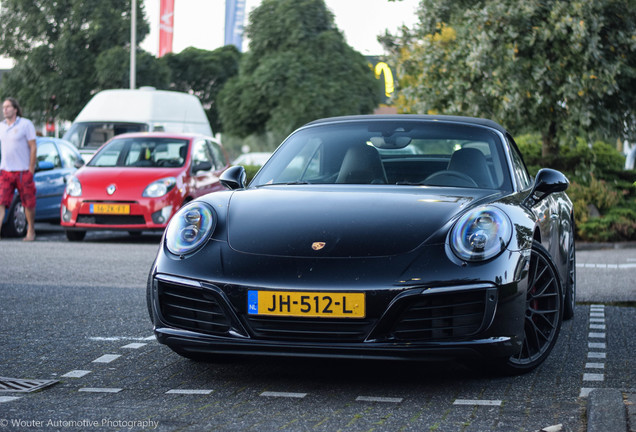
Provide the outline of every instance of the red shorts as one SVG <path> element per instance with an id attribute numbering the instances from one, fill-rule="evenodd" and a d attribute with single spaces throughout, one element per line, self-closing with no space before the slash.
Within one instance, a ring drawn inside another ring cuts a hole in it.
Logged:
<path id="1" fill-rule="evenodd" d="M 4 206 L 5 208 L 11 205 L 14 195 L 15 188 L 18 190 L 23 206 L 31 209 L 36 207 L 36 188 L 33 175 L 29 170 L 16 172 L 10 171 L 0 171 L 0 205 Z"/>

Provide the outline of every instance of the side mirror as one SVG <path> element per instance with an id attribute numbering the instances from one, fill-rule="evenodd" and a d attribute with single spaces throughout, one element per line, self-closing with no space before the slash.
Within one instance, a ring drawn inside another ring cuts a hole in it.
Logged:
<path id="1" fill-rule="evenodd" d="M 85 165 L 85 161 L 82 159 L 78 159 L 73 163 L 74 167 L 78 169 Z"/>
<path id="2" fill-rule="evenodd" d="M 525 199 L 524 203 L 531 207 L 535 205 L 552 193 L 561 192 L 565 191 L 569 185 L 569 181 L 561 172 L 548 168 L 544 168 L 539 171 L 536 176 L 534 186 L 529 196 Z"/>
<path id="3" fill-rule="evenodd" d="M 36 169 L 37 172 L 41 171 L 45 171 L 54 169 L 55 167 L 53 163 L 49 161 L 39 161 L 37 166 Z"/>
<path id="4" fill-rule="evenodd" d="M 237 166 L 233 166 L 229 168 L 221 174 L 220 179 L 221 184 L 227 188 L 231 190 L 242 189 L 245 187 L 246 175 L 245 168 L 239 165 Z"/>
<path id="5" fill-rule="evenodd" d="M 200 162 L 193 166 L 193 173 L 195 173 L 199 171 L 210 171 L 212 168 L 212 166 L 210 162 Z"/>

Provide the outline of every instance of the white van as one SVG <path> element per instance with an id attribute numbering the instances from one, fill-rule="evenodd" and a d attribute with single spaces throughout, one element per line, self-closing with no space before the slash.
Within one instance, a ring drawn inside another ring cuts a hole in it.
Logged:
<path id="1" fill-rule="evenodd" d="M 158 90 L 152 87 L 143 87 L 139 89 L 119 89 L 105 90 L 98 93 L 90 100 L 78 115 L 63 138 L 74 144 L 80 151 L 85 159 L 89 159 L 100 146 L 114 136 L 122 133 L 146 131 L 190 132 L 213 136 L 209 122 L 198 98 L 186 93 Z"/>

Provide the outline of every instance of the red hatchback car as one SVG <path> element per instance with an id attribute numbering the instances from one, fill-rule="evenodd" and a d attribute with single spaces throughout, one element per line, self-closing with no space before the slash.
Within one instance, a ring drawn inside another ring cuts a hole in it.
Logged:
<path id="1" fill-rule="evenodd" d="M 219 180 L 219 175 L 229 167 L 228 157 L 219 143 L 212 138 L 200 135 L 161 132 L 157 133 L 134 133 L 118 135 L 103 145 L 86 165 L 75 173 L 68 183 L 61 204 L 61 224 L 65 229 L 69 241 L 83 241 L 87 230 L 125 230 L 132 234 L 147 230 L 163 230 L 170 219 L 184 203 L 208 193 L 224 189 Z"/>

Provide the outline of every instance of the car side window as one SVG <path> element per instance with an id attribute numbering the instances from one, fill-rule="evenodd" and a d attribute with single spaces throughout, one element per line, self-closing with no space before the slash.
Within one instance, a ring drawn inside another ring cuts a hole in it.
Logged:
<path id="1" fill-rule="evenodd" d="M 46 161 L 52 163 L 56 169 L 62 167 L 61 159 L 54 143 L 50 142 L 44 142 L 39 145 L 37 149 L 37 158 L 38 162 Z"/>
<path id="2" fill-rule="evenodd" d="M 201 163 L 205 163 L 206 162 L 210 163 L 213 168 L 215 166 L 214 162 L 213 158 L 212 158 L 205 140 L 201 140 L 194 143 L 192 154 L 192 165 L 193 167 Z"/>
<path id="3" fill-rule="evenodd" d="M 519 185 L 520 190 L 524 190 L 530 187 L 532 183 L 532 179 L 528 173 L 526 168 L 514 142 L 511 137 L 508 136 L 509 146 L 511 153 L 513 168 L 517 182 Z"/>
<path id="4" fill-rule="evenodd" d="M 215 142 L 209 140 L 208 144 L 212 154 L 215 162 L 214 166 L 216 170 L 220 170 L 224 168 L 228 163 L 222 150 L 220 146 Z"/>
<path id="5" fill-rule="evenodd" d="M 59 149 L 61 158 L 65 167 L 76 167 L 80 165 L 81 158 L 75 153 L 65 146 L 60 144 Z"/>

